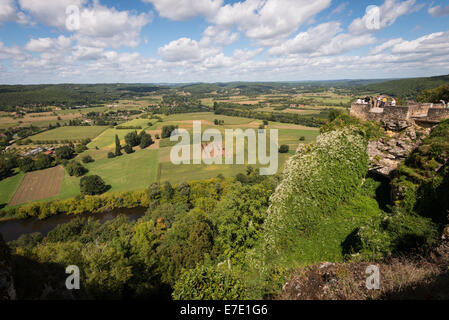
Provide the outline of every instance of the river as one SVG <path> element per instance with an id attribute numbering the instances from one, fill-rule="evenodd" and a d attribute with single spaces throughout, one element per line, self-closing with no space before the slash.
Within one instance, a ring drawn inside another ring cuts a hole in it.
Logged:
<path id="1" fill-rule="evenodd" d="M 97 213 L 93 214 L 89 213 L 74 215 L 69 215 L 61 214 L 50 217 L 44 220 L 40 220 L 33 218 L 22 220 L 13 220 L 4 222 L 0 222 L 0 234 L 2 234 L 3 238 L 6 242 L 12 241 L 18 239 L 21 235 L 39 232 L 44 236 L 58 225 L 66 223 L 77 217 L 84 217 L 86 218 L 91 217 L 97 220 L 101 223 L 112 220 L 119 215 L 122 214 L 126 216 L 131 220 L 136 220 L 144 215 L 147 209 L 148 208 L 138 207 L 140 208 L 126 209 L 116 209 L 112 211 L 101 213 Z"/>

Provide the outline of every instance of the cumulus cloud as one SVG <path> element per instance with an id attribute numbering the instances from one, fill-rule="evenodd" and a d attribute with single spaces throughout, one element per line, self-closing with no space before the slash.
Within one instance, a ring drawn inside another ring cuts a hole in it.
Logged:
<path id="1" fill-rule="evenodd" d="M 28 13 L 34 18 L 38 21 L 45 24 L 49 26 L 56 27 L 62 29 L 64 29 L 66 25 L 66 10 L 68 6 L 76 6 L 80 9 L 88 0 L 47 0 L 43 1 L 29 0 L 18 0 L 21 8 Z"/>
<path id="2" fill-rule="evenodd" d="M 83 8 L 80 13 L 80 28 L 76 33 L 76 38 L 79 44 L 84 46 L 103 47 L 109 47 L 118 48 L 121 46 L 136 47 L 139 43 L 141 29 L 147 24 L 151 22 L 152 18 L 152 14 L 143 13 L 136 15 L 132 14 L 128 11 L 119 11 L 114 8 L 110 8 L 101 5 L 96 1 L 92 7 Z"/>
<path id="3" fill-rule="evenodd" d="M 27 12 L 35 19 L 47 25 L 68 31 L 75 31 L 75 37 L 81 46 L 104 47 L 109 47 L 117 48 L 121 46 L 136 47 L 139 43 L 141 29 L 153 19 L 151 13 L 146 13 L 134 14 L 128 11 L 119 11 L 113 7 L 109 8 L 100 4 L 98 0 L 94 0 L 92 4 L 87 6 L 87 0 L 48 0 L 44 1 L 26 0 L 19 0 L 21 8 Z M 79 30 L 67 30 L 66 19 L 67 21 L 66 9 L 70 6 L 75 6 L 79 8 L 80 17 Z"/>
<path id="4" fill-rule="evenodd" d="M 434 17 L 440 17 L 444 16 L 449 15 L 449 5 L 442 7 L 438 5 L 439 6 L 431 7 L 428 9 L 428 13 Z"/>
<path id="5" fill-rule="evenodd" d="M 330 6 L 332 0 L 318 0 L 314 1 L 306 0 L 247 0 L 242 2 L 238 2 L 221 7 L 217 14 L 213 17 L 212 21 L 216 24 L 223 27 L 230 27 L 235 25 L 250 38 L 255 40 L 262 45 L 272 45 L 274 41 L 284 39 L 294 32 L 302 25 L 309 21 L 317 14 Z"/>
<path id="6" fill-rule="evenodd" d="M 175 40 L 164 46 L 159 49 L 158 53 L 164 61 L 172 62 L 189 61 L 199 61 L 207 57 L 218 53 L 218 49 L 210 48 L 202 45 L 198 42 L 194 40 L 187 38 L 179 38 L 181 39 Z"/>
<path id="7" fill-rule="evenodd" d="M 396 39 L 392 39 L 383 43 L 382 44 L 377 46 L 370 50 L 370 54 L 371 54 L 375 55 L 383 52 L 404 41 L 402 38 L 398 38 Z"/>
<path id="8" fill-rule="evenodd" d="M 223 0 L 141 0 L 144 2 L 153 4 L 155 8 L 158 12 L 160 16 L 174 20 L 185 20 L 193 18 L 197 16 L 201 16 L 210 17 L 214 15 L 222 5 Z"/>
<path id="9" fill-rule="evenodd" d="M 385 0 L 384 4 L 379 7 L 379 17 L 378 26 L 371 27 L 373 18 L 372 11 L 366 13 L 364 17 L 355 19 L 349 27 L 350 32 L 356 34 L 360 34 L 372 31 L 380 30 L 392 25 L 400 17 L 404 15 L 409 14 L 416 11 L 421 9 L 423 5 L 417 5 L 415 0 L 408 0 L 404 1 L 396 0 Z"/>
<path id="10" fill-rule="evenodd" d="M 437 55 L 445 54 L 449 54 L 449 31 L 443 32 L 434 33 L 424 36 L 412 41 L 403 41 L 393 46 L 391 53 L 403 54 L 420 53 Z"/>
<path id="11" fill-rule="evenodd" d="M 206 29 L 203 33 L 203 38 L 201 42 L 207 45 L 213 42 L 220 45 L 225 46 L 227 46 L 231 44 L 237 40 L 239 36 L 238 33 L 229 31 L 228 29 L 221 29 L 220 27 L 214 26 L 210 26 L 206 28 Z"/>
<path id="12" fill-rule="evenodd" d="M 334 36 L 342 30 L 340 22 L 330 22 L 328 23 L 324 23 L 317 26 L 311 28 L 305 32 L 299 33 L 295 38 L 288 40 L 279 46 L 273 47 L 268 51 L 272 55 L 311 53 L 317 50 L 325 44 L 330 42 Z"/>
<path id="13" fill-rule="evenodd" d="M 59 51 L 66 51 L 71 48 L 72 40 L 62 35 L 57 38 L 44 38 L 32 39 L 25 45 L 25 49 L 29 51 L 36 52 L 54 51 L 58 50 Z"/>
<path id="14" fill-rule="evenodd" d="M 4 60 L 13 58 L 17 58 L 21 53 L 21 52 L 20 48 L 16 47 L 9 47 L 5 46 L 1 41 L 0 43 L 0 60 Z"/>
<path id="15" fill-rule="evenodd" d="M 16 22 L 20 24 L 25 24 L 29 23 L 29 20 L 27 16 L 22 12 L 18 10 L 15 0 L 0 0 L 0 23 L 11 21 Z"/>

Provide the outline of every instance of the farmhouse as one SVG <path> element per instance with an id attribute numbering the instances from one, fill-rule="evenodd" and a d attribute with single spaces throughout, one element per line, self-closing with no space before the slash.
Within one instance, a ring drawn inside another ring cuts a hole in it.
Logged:
<path id="1" fill-rule="evenodd" d="M 24 154 L 25 157 L 31 156 L 35 156 L 44 151 L 43 150 L 41 147 L 39 147 L 37 148 L 32 150 Z"/>

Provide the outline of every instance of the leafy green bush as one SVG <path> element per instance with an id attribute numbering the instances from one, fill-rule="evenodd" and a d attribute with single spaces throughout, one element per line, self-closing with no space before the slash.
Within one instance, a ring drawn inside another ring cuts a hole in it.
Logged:
<path id="1" fill-rule="evenodd" d="M 231 274 L 227 272 L 220 271 L 215 268 L 202 265 L 198 265 L 196 268 L 183 272 L 180 278 L 176 283 L 174 287 L 174 291 L 172 295 L 175 300 L 243 300 L 247 298 L 246 293 L 246 288 L 242 282 Z"/>

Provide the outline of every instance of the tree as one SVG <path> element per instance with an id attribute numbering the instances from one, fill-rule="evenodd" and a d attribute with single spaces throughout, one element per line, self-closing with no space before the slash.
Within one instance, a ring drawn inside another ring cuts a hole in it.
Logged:
<path id="1" fill-rule="evenodd" d="M 143 130 L 140 134 L 140 145 L 139 145 L 141 149 L 144 149 L 148 147 L 154 143 L 150 134 L 148 134 L 144 131 Z"/>
<path id="2" fill-rule="evenodd" d="M 63 146 L 61 147 L 56 149 L 55 151 L 56 155 L 56 159 L 59 161 L 64 160 L 69 160 L 73 158 L 75 153 L 72 147 L 70 146 Z"/>
<path id="3" fill-rule="evenodd" d="M 82 144 L 78 144 L 75 148 L 75 152 L 78 154 L 80 154 L 89 149 L 85 146 L 87 145 Z"/>
<path id="4" fill-rule="evenodd" d="M 138 146 L 140 144 L 140 140 L 138 135 L 136 131 L 128 133 L 125 137 L 126 144 L 130 145 L 132 147 Z"/>
<path id="5" fill-rule="evenodd" d="M 148 196 L 150 200 L 156 200 L 160 199 L 161 195 L 161 188 L 159 183 L 155 182 L 156 183 L 151 184 L 148 190 Z"/>
<path id="6" fill-rule="evenodd" d="M 421 102 L 436 103 L 440 103 L 441 100 L 446 101 L 444 102 L 449 103 L 449 85 L 445 84 L 437 88 L 429 90 L 424 90 L 418 97 L 418 101 Z"/>
<path id="7" fill-rule="evenodd" d="M 42 153 L 38 155 L 36 160 L 35 163 L 35 168 L 38 170 L 46 169 L 51 167 L 53 162 L 53 158 L 49 155 L 47 155 L 43 153 Z"/>
<path id="8" fill-rule="evenodd" d="M 116 144 L 115 151 L 115 156 L 120 156 L 122 155 L 121 150 L 122 149 L 120 143 L 120 138 L 119 140 L 117 133 L 115 136 L 115 146 Z"/>
<path id="9" fill-rule="evenodd" d="M 94 159 L 89 155 L 87 155 L 83 157 L 82 160 L 83 163 L 89 163 L 94 162 Z"/>
<path id="10" fill-rule="evenodd" d="M 35 170 L 34 162 L 31 158 L 27 157 L 25 157 L 19 160 L 19 167 L 21 171 L 25 172 L 29 172 Z"/>
<path id="11" fill-rule="evenodd" d="M 289 151 L 289 146 L 287 145 L 281 145 L 279 149 L 279 153 L 288 153 Z"/>
<path id="12" fill-rule="evenodd" d="M 70 176 L 74 176 L 79 177 L 83 175 L 89 171 L 78 162 L 76 161 L 71 161 L 68 165 L 67 163 L 66 169 Z"/>
<path id="13" fill-rule="evenodd" d="M 162 138 L 169 138 L 171 136 L 172 132 L 176 130 L 179 127 L 172 125 L 168 125 L 170 126 L 163 126 L 162 131 Z"/>
<path id="14" fill-rule="evenodd" d="M 133 147 L 128 144 L 126 144 L 124 148 L 125 152 L 128 154 L 130 154 L 134 152 Z"/>
<path id="15" fill-rule="evenodd" d="M 92 176 L 87 176 L 82 178 L 80 181 L 80 189 L 82 194 L 85 195 L 96 195 L 101 194 L 107 191 L 108 188 L 105 183 L 103 179 L 97 175 L 90 175 Z"/>
<path id="16" fill-rule="evenodd" d="M 172 186 L 169 181 L 166 181 L 164 184 L 164 186 L 162 192 L 162 196 L 165 200 L 169 201 L 173 198 L 174 192 L 174 190 Z"/>

